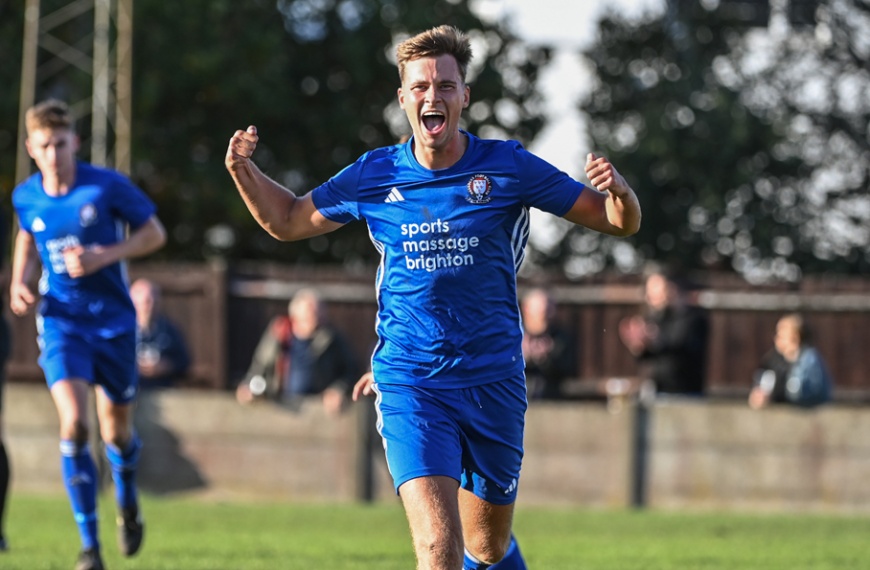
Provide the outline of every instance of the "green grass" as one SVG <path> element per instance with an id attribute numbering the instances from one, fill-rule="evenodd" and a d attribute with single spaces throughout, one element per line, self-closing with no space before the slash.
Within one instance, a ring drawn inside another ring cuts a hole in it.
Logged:
<path id="1" fill-rule="evenodd" d="M 867 569 L 870 565 L 870 518 L 808 514 L 758 515 L 723 513 L 683 513 L 539 509 L 519 506 L 514 527 L 531 570 L 693 570 L 824 570 Z M 115 546 L 112 501 L 103 496 L 101 502 L 102 537 L 105 562 L 109 570 L 128 570 L 344 569 L 409 570 L 415 566 L 404 516 L 398 504 L 340 505 L 225 503 L 188 499 L 144 497 L 147 532 L 144 550 L 131 560 L 120 557 Z M 0 555 L 0 568 L 7 570 L 69 570 L 73 566 L 79 543 L 65 496 L 13 495 L 5 523 L 11 550 Z"/>

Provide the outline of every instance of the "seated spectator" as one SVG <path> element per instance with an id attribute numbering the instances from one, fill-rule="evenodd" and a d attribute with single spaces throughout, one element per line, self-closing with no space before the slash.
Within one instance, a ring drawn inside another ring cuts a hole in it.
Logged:
<path id="1" fill-rule="evenodd" d="M 153 282 L 145 278 L 136 280 L 131 286 L 130 295 L 136 311 L 137 325 L 137 359 L 140 381 L 140 387 L 144 389 L 168 387 L 173 385 L 186 374 L 190 364 L 190 359 L 186 341 L 178 328 L 160 310 L 160 288 Z"/>
<path id="2" fill-rule="evenodd" d="M 538 287 L 527 292 L 522 298 L 521 309 L 524 332 L 522 346 L 525 368 L 528 399 L 559 399 L 563 397 L 563 382 L 574 374 L 574 366 L 571 336 L 558 326 L 554 321 L 555 305 L 548 292 Z"/>
<path id="3" fill-rule="evenodd" d="M 763 358 L 755 374 L 753 387 L 749 396 L 749 406 L 754 409 L 764 408 L 772 403 L 786 403 L 806 407 L 811 407 L 829 401 L 831 397 L 832 383 L 827 367 L 817 350 L 810 343 L 810 331 L 803 317 L 799 314 L 793 313 L 784 316 L 777 322 L 773 348 Z"/>
<path id="4" fill-rule="evenodd" d="M 619 322 L 619 333 L 621 340 L 638 361 L 641 376 L 653 380 L 656 393 L 702 395 L 705 389 L 705 374 L 709 328 L 708 314 L 705 310 L 690 303 L 689 295 L 690 289 L 687 279 L 675 268 L 656 268 L 648 274 L 645 283 L 645 308 L 643 313 Z"/>
<path id="5" fill-rule="evenodd" d="M 322 304 L 316 291 L 304 289 L 295 294 L 288 307 L 288 315 L 281 315 L 272 320 L 262 335 L 245 378 L 237 387 L 236 395 L 239 402 L 245 404 L 263 398 L 294 405 L 305 395 L 321 395 L 325 411 L 330 415 L 336 415 L 343 409 L 358 373 L 352 354 L 346 341 L 340 333 L 323 322 Z"/>

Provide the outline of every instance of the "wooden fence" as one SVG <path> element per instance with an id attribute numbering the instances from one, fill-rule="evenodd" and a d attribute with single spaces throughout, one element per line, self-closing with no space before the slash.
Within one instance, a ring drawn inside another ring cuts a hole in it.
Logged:
<path id="1" fill-rule="evenodd" d="M 374 328 L 375 310 L 374 269 L 350 272 L 334 268 L 280 266 L 268 264 L 239 264 L 228 267 L 217 264 L 170 264 L 142 263 L 131 266 L 130 277 L 148 276 L 162 286 L 165 311 L 179 324 L 189 340 L 193 362 L 187 385 L 223 389 L 232 387 L 243 376 L 261 332 L 271 317 L 284 311 L 292 294 L 301 287 L 316 287 L 326 301 L 330 321 L 348 336 L 362 370 L 365 366 L 375 341 Z M 870 401 L 870 378 L 865 372 L 866 355 L 864 341 L 870 334 L 870 279 L 821 277 L 806 278 L 799 286 L 753 287 L 731 275 L 699 275 L 702 286 L 696 302 L 710 311 L 711 327 L 707 378 L 710 394 L 731 397 L 745 397 L 751 383 L 752 373 L 762 354 L 771 347 L 775 321 L 785 312 L 799 310 L 805 313 L 816 334 L 816 344 L 830 366 L 835 382 L 835 398 L 845 401 Z M 604 378 L 634 376 L 637 372 L 635 361 L 619 340 L 617 330 L 620 319 L 638 312 L 642 299 L 640 280 L 634 276 L 606 276 L 578 283 L 555 281 L 548 283 L 559 306 L 557 318 L 575 337 L 578 381 L 593 383 Z M 42 381 L 42 374 L 36 363 L 37 353 L 33 318 L 10 318 L 14 347 L 8 368 L 10 381 Z"/>

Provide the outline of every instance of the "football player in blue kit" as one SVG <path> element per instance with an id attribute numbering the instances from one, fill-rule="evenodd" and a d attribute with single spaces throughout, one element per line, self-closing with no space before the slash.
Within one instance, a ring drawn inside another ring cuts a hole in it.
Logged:
<path id="1" fill-rule="evenodd" d="M 252 215 L 270 234 L 281 240 L 296 240 L 330 232 L 353 220 L 364 220 L 381 259 L 376 278 L 378 310 L 376 328 L 379 339 L 372 358 L 369 390 L 375 391 L 378 422 L 391 475 L 407 515 L 419 569 L 526 569 L 511 529 L 520 472 L 526 399 L 516 279 L 529 233 L 529 208 L 535 207 L 597 231 L 618 236 L 628 236 L 638 231 L 642 211 L 632 189 L 607 159 L 588 154 L 585 172 L 596 189 L 585 186 L 512 141 L 483 140 L 459 128 L 460 114 L 469 105 L 470 89 L 465 79 L 472 52 L 467 36 L 452 27 L 441 26 L 412 37 L 398 45 L 399 99 L 414 132 L 409 142 L 370 151 L 312 192 L 298 197 L 262 173 L 250 159 L 259 139 L 255 127 L 237 131 L 230 140 L 225 163 Z"/>
<path id="2" fill-rule="evenodd" d="M 68 107 L 62 101 L 48 100 L 26 111 L 27 148 L 39 171 L 17 186 L 12 196 L 20 227 L 15 240 L 10 289 L 10 305 L 15 315 L 25 315 L 37 304 L 39 360 L 59 416 L 61 469 L 82 543 L 76 570 L 98 570 L 103 568 L 97 529 L 97 472 L 88 444 L 88 387 L 95 384 L 98 424 L 115 485 L 118 508 L 118 543 L 122 553 L 130 557 L 139 550 L 143 536 L 143 525 L 139 510 L 135 477 L 141 443 L 132 426 L 134 403 L 138 390 L 135 347 L 136 315 L 128 291 L 125 260 L 149 254 L 165 244 L 165 232 L 152 201 L 123 175 L 76 160 L 79 143 Z M 29 285 L 40 265 L 42 270 L 38 285 L 39 301 Z"/>

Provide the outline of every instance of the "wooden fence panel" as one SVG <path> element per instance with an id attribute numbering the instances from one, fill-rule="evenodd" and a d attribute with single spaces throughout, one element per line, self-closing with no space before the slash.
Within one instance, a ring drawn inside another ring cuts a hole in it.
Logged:
<path id="1" fill-rule="evenodd" d="M 366 368 L 375 342 L 374 326 L 375 318 L 374 270 L 349 273 L 340 269 L 325 267 L 308 268 L 267 264 L 238 264 L 225 269 L 218 265 L 142 263 L 130 266 L 131 277 L 148 276 L 162 287 L 166 311 L 186 334 L 194 362 L 187 385 L 224 389 L 233 387 L 246 371 L 260 334 L 273 316 L 285 311 L 288 300 L 300 287 L 314 287 L 324 296 L 330 321 L 349 338 L 361 370 Z M 800 308 L 816 332 L 817 346 L 827 361 L 835 380 L 836 398 L 870 402 L 870 376 L 866 374 L 867 351 L 864 340 L 870 335 L 870 279 L 815 277 L 805 279 L 801 286 L 753 287 L 730 275 L 707 275 L 703 277 L 704 290 L 698 295 L 698 303 L 709 309 L 711 328 L 707 374 L 710 394 L 744 398 L 751 384 L 752 374 L 762 355 L 772 346 L 775 322 L 782 314 Z M 618 338 L 618 322 L 641 309 L 642 295 L 639 278 L 621 276 L 608 282 L 605 278 L 582 283 L 554 282 L 551 287 L 558 304 L 557 320 L 575 336 L 577 376 L 583 381 L 637 375 L 636 361 Z M 10 381 L 42 381 L 42 374 L 36 363 L 38 353 L 34 318 L 10 318 L 14 346 L 7 370 Z"/>

